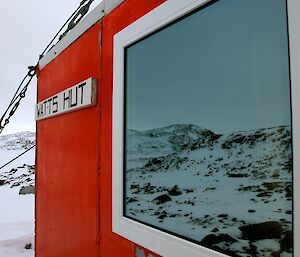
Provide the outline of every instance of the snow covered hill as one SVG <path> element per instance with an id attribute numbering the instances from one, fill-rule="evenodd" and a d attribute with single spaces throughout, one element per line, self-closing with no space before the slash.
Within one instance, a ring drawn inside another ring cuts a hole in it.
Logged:
<path id="1" fill-rule="evenodd" d="M 0 256 L 7 257 L 30 257 L 34 256 L 33 246 L 34 230 L 34 174 L 35 152 L 35 147 L 18 159 L 0 170 L 0 202 L 1 206 L 0 217 Z M 23 132 L 15 134 L 0 136 L 0 166 L 18 155 L 28 149 L 35 144 L 35 133 L 29 132 Z"/>
<path id="2" fill-rule="evenodd" d="M 127 137 L 126 196 L 126 215 L 131 218 L 142 221 L 148 224 L 188 238 L 205 246 L 232 256 L 258 256 L 262 257 L 287 256 L 292 256 L 292 165 L 291 134 L 290 127 L 284 126 L 247 131 L 242 131 L 220 135 L 216 134 L 209 130 L 190 124 L 183 124 L 143 131 L 128 130 Z"/>

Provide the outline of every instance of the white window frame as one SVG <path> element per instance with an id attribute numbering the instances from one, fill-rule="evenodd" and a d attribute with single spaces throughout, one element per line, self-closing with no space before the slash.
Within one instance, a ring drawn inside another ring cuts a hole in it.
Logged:
<path id="1" fill-rule="evenodd" d="M 113 98 L 113 122 L 112 167 L 113 177 L 112 228 L 114 232 L 164 257 L 220 257 L 225 255 L 180 238 L 124 217 L 123 212 L 124 208 L 123 193 L 123 181 L 124 177 L 123 170 L 124 155 L 123 151 L 124 127 L 124 49 L 131 44 L 174 21 L 195 9 L 210 2 L 212 0 L 169 0 L 164 3 L 124 29 L 114 36 Z M 300 173 L 297 169 L 300 165 L 300 59 L 300 0 L 287 0 L 288 8 L 289 37 L 292 104 L 293 147 L 294 189 L 294 256 L 300 256 L 300 244 L 295 243 L 300 240 Z"/>

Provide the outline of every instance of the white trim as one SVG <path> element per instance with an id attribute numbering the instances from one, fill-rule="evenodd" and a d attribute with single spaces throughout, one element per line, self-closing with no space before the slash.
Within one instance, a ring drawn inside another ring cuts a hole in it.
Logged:
<path id="1" fill-rule="evenodd" d="M 123 0 L 104 0 L 104 6 L 105 12 L 106 14 L 110 12 L 119 5 L 123 2 L 125 1 Z"/>
<path id="2" fill-rule="evenodd" d="M 298 171 L 298 167 L 300 167 L 300 115 L 299 117 L 300 109 L 300 43 L 300 32 L 299 28 L 300 20 L 300 0 L 288 0 L 288 12 L 289 30 L 290 52 L 290 65 L 292 97 L 292 108 L 293 130 L 293 154 L 294 188 L 294 256 L 300 256 L 300 244 L 295 242 L 299 242 L 300 236 L 300 174 Z"/>
<path id="3" fill-rule="evenodd" d="M 104 3 L 102 2 L 94 8 L 87 16 L 61 39 L 54 47 L 49 50 L 46 55 L 41 58 L 39 62 L 39 68 L 42 69 L 53 60 L 62 52 L 76 40 L 86 31 L 104 16 Z"/>
<path id="4" fill-rule="evenodd" d="M 206 248 L 134 221 L 123 216 L 123 127 L 124 118 L 123 116 L 124 106 L 124 48 L 140 39 L 177 19 L 202 5 L 211 1 L 209 0 L 174 0 L 166 2 L 150 12 L 115 35 L 114 40 L 113 95 L 113 154 L 112 159 L 113 185 L 113 225 L 113 232 L 118 234 L 164 257 L 180 257 L 184 256 L 193 257 L 216 257 L 227 256 Z M 300 108 L 300 89 L 299 87 L 300 75 L 296 72 L 300 70 L 300 53 L 299 49 L 300 43 L 300 34 L 297 26 L 300 22 L 299 13 L 300 15 L 299 0 L 288 0 L 289 7 L 290 37 L 291 44 L 292 86 L 293 129 L 294 151 L 294 169 L 297 173 L 296 167 L 300 167 L 300 122 L 299 118 Z M 300 174 L 296 173 L 294 177 L 295 186 L 294 187 L 294 229 L 295 237 L 299 242 L 300 236 L 299 230 L 300 224 L 300 188 L 299 184 L 300 178 Z M 294 256 L 300 256 L 300 246 L 294 243 Z"/>

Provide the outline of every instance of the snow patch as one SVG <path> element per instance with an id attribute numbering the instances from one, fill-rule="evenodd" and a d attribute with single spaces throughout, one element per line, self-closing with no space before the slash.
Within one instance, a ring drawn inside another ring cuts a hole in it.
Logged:
<path id="1" fill-rule="evenodd" d="M 0 256 L 19 257 L 34 257 L 34 251 L 34 195 L 32 194 L 20 195 L 19 193 L 22 187 L 27 186 L 34 186 L 35 180 L 34 174 L 35 152 L 36 150 L 32 149 L 15 161 L 0 170 L 0 201 L 1 205 L 0 220 Z M 0 137 L 0 162 L 1 166 L 26 150 L 35 144 L 35 133 L 29 132 L 22 132 Z M 30 249 L 25 249 L 26 244 Z"/>

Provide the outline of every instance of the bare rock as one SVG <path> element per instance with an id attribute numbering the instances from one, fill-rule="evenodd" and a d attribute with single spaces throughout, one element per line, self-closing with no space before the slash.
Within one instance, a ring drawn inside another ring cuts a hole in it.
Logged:
<path id="1" fill-rule="evenodd" d="M 152 202 L 158 205 L 172 200 L 170 196 L 166 194 L 162 194 L 164 195 L 161 195 L 153 199 Z"/>
<path id="2" fill-rule="evenodd" d="M 293 247 L 293 235 L 292 231 L 288 231 L 288 233 L 287 231 L 285 235 L 280 241 L 280 246 L 282 251 L 291 252 L 291 251 Z"/>
<path id="3" fill-rule="evenodd" d="M 232 237 L 227 234 L 221 234 L 217 235 L 213 234 L 210 234 L 206 236 L 201 240 L 201 244 L 204 246 L 210 246 L 223 242 L 225 242 L 234 243 L 238 241 L 236 239 Z"/>
<path id="4" fill-rule="evenodd" d="M 30 243 L 26 244 L 24 248 L 30 250 L 28 249 L 32 249 L 32 245 L 33 244 Z"/>
<path id="5" fill-rule="evenodd" d="M 169 195 L 173 196 L 177 196 L 182 194 L 182 193 L 177 185 L 174 186 L 170 189 L 168 191 Z"/>
<path id="6" fill-rule="evenodd" d="M 35 192 L 35 187 L 33 186 L 24 186 L 20 189 L 19 194 L 19 195 L 32 194 L 36 193 Z"/>
<path id="7" fill-rule="evenodd" d="M 266 222 L 260 223 L 247 225 L 239 227 L 242 233 L 242 237 L 245 239 L 253 240 L 253 241 L 257 240 L 266 239 L 271 239 L 275 238 L 277 239 L 281 238 L 282 233 L 283 231 L 280 223 L 275 221 L 268 221 L 270 222 Z"/>

